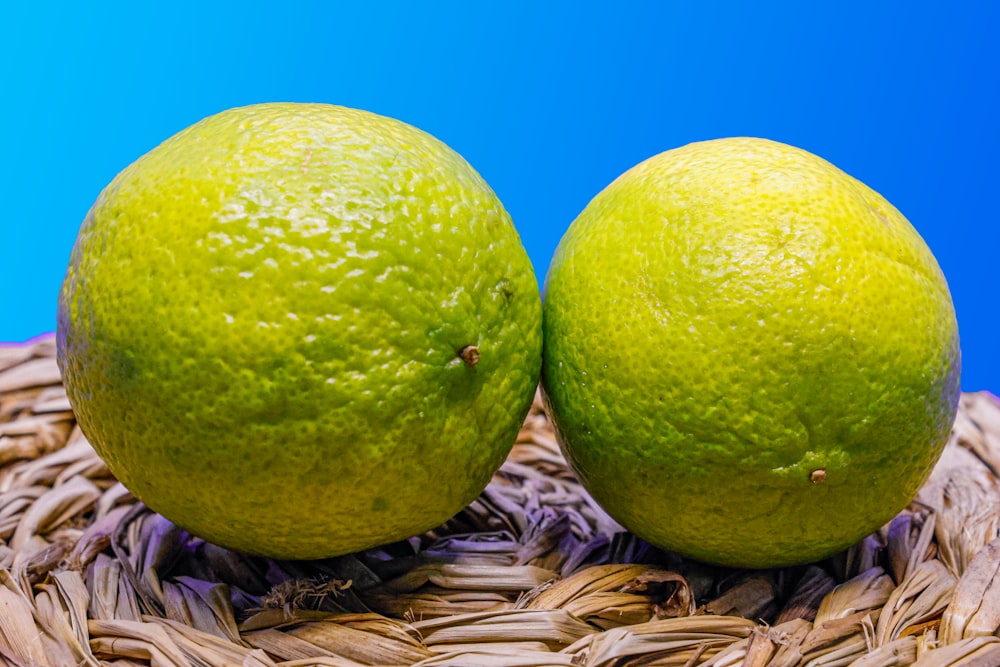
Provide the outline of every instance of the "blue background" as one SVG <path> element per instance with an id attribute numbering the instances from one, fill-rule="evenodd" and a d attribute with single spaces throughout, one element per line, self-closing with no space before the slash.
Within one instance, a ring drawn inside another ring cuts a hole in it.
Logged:
<path id="1" fill-rule="evenodd" d="M 593 195 L 624 170 L 655 153 L 696 140 L 751 134 L 791 143 L 821 155 L 882 193 L 906 215 L 932 248 L 948 279 L 958 312 L 964 358 L 963 389 L 1000 391 L 1000 355 L 997 344 L 998 185 L 1000 146 L 1000 2 L 907 2 L 473 3 L 197 2 L 75 4 L 10 2 L 0 7 L 0 157 L 0 341 L 17 341 L 54 329 L 56 295 L 79 224 L 99 191 L 119 170 L 164 139 L 200 118 L 232 106 L 265 101 L 321 101 L 359 107 L 404 120 L 436 135 L 464 155 L 494 188 L 513 217 L 541 281 L 560 235 Z"/>

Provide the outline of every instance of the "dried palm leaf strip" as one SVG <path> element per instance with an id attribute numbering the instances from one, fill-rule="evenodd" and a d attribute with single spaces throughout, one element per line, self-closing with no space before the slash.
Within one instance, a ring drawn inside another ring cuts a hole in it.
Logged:
<path id="1" fill-rule="evenodd" d="M 887 528 L 886 547 L 890 573 L 896 582 L 903 582 L 923 562 L 933 557 L 936 553 L 936 548 L 932 543 L 935 533 L 937 515 L 933 513 L 918 515 L 904 510 L 891 520 Z"/>
<path id="2" fill-rule="evenodd" d="M 515 603 L 512 595 L 480 590 L 472 591 L 455 591 L 439 587 L 423 586 L 419 592 L 398 594 L 381 591 L 365 594 L 364 599 L 372 610 L 391 617 L 421 620 L 459 615 L 501 610 L 513 608 Z"/>
<path id="3" fill-rule="evenodd" d="M 123 657 L 144 661 L 153 667 L 189 667 L 192 663 L 189 658 L 173 640 L 162 625 L 140 621 L 112 620 L 91 620 L 88 625 L 91 638 L 90 645 L 94 655 L 101 659 L 111 659 Z"/>
<path id="4" fill-rule="evenodd" d="M 55 353 L 55 341 L 53 336 L 47 336 L 23 343 L 0 343 L 0 372 L 22 364 L 36 357 L 45 356 L 53 357 Z"/>
<path id="5" fill-rule="evenodd" d="M 412 623 L 412 627 L 420 633 L 425 644 L 430 647 L 443 644 L 504 643 L 512 641 L 534 641 L 543 643 L 554 651 L 570 645 L 582 638 L 596 632 L 595 628 L 585 623 L 563 610 L 553 609 L 547 610 L 512 609 L 502 611 L 460 615 L 444 618 L 419 620 Z"/>
<path id="6" fill-rule="evenodd" d="M 701 615 L 658 620 L 627 626 L 618 627 L 585 637 L 562 651 L 579 656 L 579 663 L 588 667 L 612 667 L 625 664 L 696 665 L 707 660 L 728 646 L 749 636 L 757 624 L 742 618 Z"/>
<path id="7" fill-rule="evenodd" d="M 313 657 L 276 663 L 276 667 L 366 667 L 365 664 L 344 658 L 324 656 Z M 383 667 L 405 667 L 398 665 L 386 665 Z"/>
<path id="8" fill-rule="evenodd" d="M 879 647 L 875 648 L 853 662 L 849 663 L 851 667 L 906 667 L 916 662 L 918 651 L 918 642 L 915 636 L 911 635 L 894 640 Z"/>
<path id="9" fill-rule="evenodd" d="M 356 614 L 352 615 L 331 615 L 327 619 L 307 622 L 285 627 L 284 632 L 302 641 L 319 647 L 324 653 L 370 665 L 409 665 L 431 656 L 432 652 L 420 641 L 420 635 L 408 624 L 374 614 Z M 252 643 L 261 641 L 260 635 L 250 634 L 245 635 L 246 641 Z"/>
<path id="10" fill-rule="evenodd" d="M 22 549 L 28 540 L 35 535 L 44 535 L 57 528 L 70 519 L 93 507 L 102 492 L 89 478 L 81 476 L 74 476 L 63 484 L 52 488 L 37 498 L 20 518 L 9 545 L 15 550 Z"/>
<path id="11" fill-rule="evenodd" d="M 178 576 L 163 582 L 165 618 L 214 636 L 239 644 L 241 640 L 235 617 L 228 586 L 220 583 L 214 583 L 186 576 Z"/>
<path id="12" fill-rule="evenodd" d="M 890 597 L 896 585 L 881 567 L 874 567 L 835 587 L 821 602 L 814 621 L 817 626 L 831 620 L 843 618 L 862 612 L 881 609 Z"/>
<path id="13" fill-rule="evenodd" d="M 64 664 L 86 665 L 96 667 L 98 663 L 90 648 L 87 621 L 87 611 L 89 595 L 80 573 L 73 571 L 60 571 L 53 574 L 50 583 L 39 585 L 35 600 L 38 623 L 48 634 L 57 639 L 55 643 L 63 653 L 59 661 Z"/>
<path id="14" fill-rule="evenodd" d="M 231 641 L 211 633 L 205 632 L 173 620 L 155 617 L 145 617 L 147 623 L 161 625 L 168 636 L 193 664 L 203 664 L 209 667 L 220 665 L 241 665 L 247 667 L 275 667 L 275 663 L 265 651 L 252 647 L 241 641 Z"/>
<path id="15" fill-rule="evenodd" d="M 913 663 L 911 667 L 995 667 L 1000 664 L 1000 638 L 991 637 L 972 637 L 925 652 Z"/>
<path id="16" fill-rule="evenodd" d="M 583 569 L 565 579 L 540 586 L 518 601 L 518 609 L 564 609 L 576 617 L 601 629 L 646 622 L 651 619 L 691 615 L 694 610 L 694 599 L 685 579 L 679 574 L 643 564 L 607 564 Z"/>
<path id="17" fill-rule="evenodd" d="M 10 365 L 0 373 L 0 393 L 12 393 L 16 391 L 31 388 L 42 387 L 59 384 L 61 380 L 60 372 L 54 358 L 47 356 L 19 361 L 16 365 Z M 37 350 L 33 352 L 37 355 Z"/>
<path id="18" fill-rule="evenodd" d="M 892 592 L 879 614 L 875 630 L 875 645 L 881 646 L 903 635 L 909 627 L 925 623 L 939 618 L 950 601 L 957 582 L 953 574 L 938 560 L 929 560 L 922 563 Z"/>
<path id="19" fill-rule="evenodd" d="M 52 662 L 42 641 L 42 633 L 36 622 L 36 616 L 33 599 L 24 593 L 20 587 L 6 570 L 0 570 L 0 657 L 15 665 L 25 665 L 35 667 L 46 667 L 57 664 Z"/>
<path id="20" fill-rule="evenodd" d="M 412 667 L 572 667 L 578 664 L 571 655 L 543 650 L 532 650 L 528 644 L 516 644 L 495 646 L 469 645 L 453 652 L 443 653 L 417 663 Z"/>
<path id="21" fill-rule="evenodd" d="M 994 635 L 1000 628 L 1000 537 L 987 545 L 978 552 L 955 587 L 950 601 L 943 613 L 939 635 L 943 644 L 951 644 L 970 637 L 985 635 Z"/>
<path id="22" fill-rule="evenodd" d="M 972 452 L 992 473 L 995 478 L 1000 477 L 1000 403 L 1000 398 L 986 391 L 963 394 L 960 399 L 960 408 L 953 431 L 958 435 L 956 443 Z"/>
<path id="23" fill-rule="evenodd" d="M 137 621 L 141 620 L 142 612 L 136 591 L 123 569 L 122 562 L 101 552 L 87 568 L 86 581 L 89 593 L 88 618 L 96 620 L 124 620 Z"/>

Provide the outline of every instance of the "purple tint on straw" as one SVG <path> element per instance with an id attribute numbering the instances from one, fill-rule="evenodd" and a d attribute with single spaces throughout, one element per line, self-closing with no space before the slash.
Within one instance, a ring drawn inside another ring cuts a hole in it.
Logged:
<path id="1" fill-rule="evenodd" d="M 0 341 L 0 347 L 10 348 L 15 347 L 30 346 L 51 338 L 55 337 L 55 332 L 46 332 L 32 337 L 22 342 L 14 341 L 4 342 L 6 341 Z"/>

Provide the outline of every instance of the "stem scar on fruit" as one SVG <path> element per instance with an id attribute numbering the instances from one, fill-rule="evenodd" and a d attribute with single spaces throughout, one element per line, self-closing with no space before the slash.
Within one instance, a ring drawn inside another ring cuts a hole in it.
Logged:
<path id="1" fill-rule="evenodd" d="M 476 366 L 480 358 L 479 348 L 474 345 L 468 345 L 458 350 L 458 355 L 468 367 Z"/>
<path id="2" fill-rule="evenodd" d="M 812 483 L 816 484 L 824 482 L 826 480 L 827 476 L 826 470 L 823 468 L 819 468 L 814 470 L 810 473 L 809 479 Z"/>

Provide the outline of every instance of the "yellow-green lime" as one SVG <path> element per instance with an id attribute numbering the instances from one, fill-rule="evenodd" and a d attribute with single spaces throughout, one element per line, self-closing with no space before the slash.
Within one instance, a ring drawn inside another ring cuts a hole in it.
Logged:
<path id="1" fill-rule="evenodd" d="M 740 567 L 768 567 L 813 561 L 840 551 L 878 528 L 909 503 L 940 455 L 958 407 L 960 356 L 956 317 L 945 278 L 927 245 L 899 211 L 875 191 L 813 154 L 781 143 L 755 138 L 733 138 L 695 143 L 657 155 L 627 171 L 594 198 L 566 232 L 551 262 L 544 295 L 543 388 L 566 455 L 591 494 L 619 523 L 657 546 L 705 561 Z"/>
<path id="2" fill-rule="evenodd" d="M 537 282 L 517 232 L 497 196 L 465 160 L 439 140 L 405 123 L 368 112 L 330 105 L 273 103 L 232 109 L 206 118 L 165 141 L 118 174 L 97 199 L 81 227 L 58 301 L 58 357 L 68 394 L 83 431 L 117 477 L 146 505 L 197 536 L 234 549 L 288 559 L 328 557 L 412 536 L 447 520 L 480 493 L 509 450 L 535 393 L 541 359 L 541 305 Z"/>

